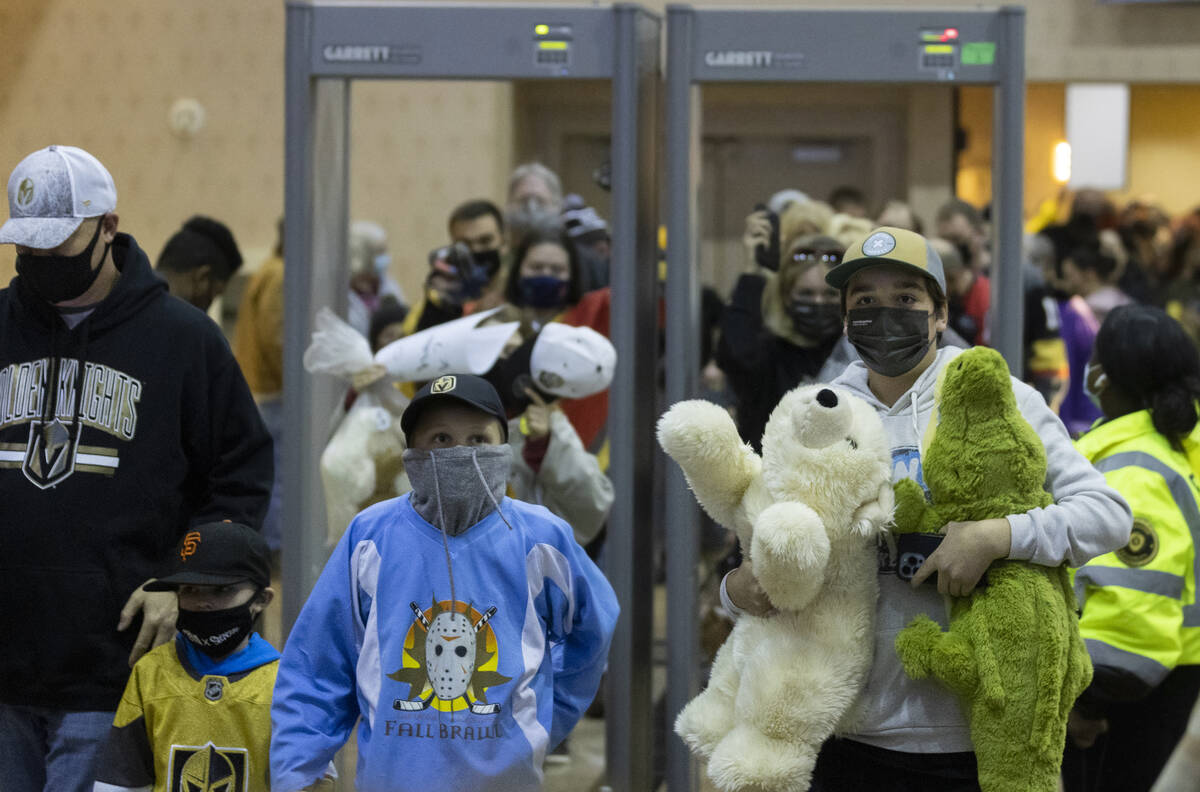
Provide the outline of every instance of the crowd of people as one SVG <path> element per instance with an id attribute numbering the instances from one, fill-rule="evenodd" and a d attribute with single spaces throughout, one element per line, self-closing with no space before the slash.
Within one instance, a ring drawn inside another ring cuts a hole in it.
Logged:
<path id="1" fill-rule="evenodd" d="M 619 607 L 599 565 L 614 491 L 607 474 L 607 386 L 617 361 L 610 341 L 609 234 L 605 220 L 539 162 L 514 170 L 502 206 L 483 196 L 465 200 L 448 214 L 446 243 L 429 252 L 421 289 L 411 300 L 391 277 L 394 247 L 377 221 L 358 220 L 349 228 L 349 312 L 315 336 L 305 364 L 346 381 L 322 460 L 329 509 L 330 557 L 281 654 L 257 632 L 283 545 L 279 467 L 283 386 L 283 234 L 242 290 L 232 346 L 205 313 L 243 265 L 232 231 L 216 219 L 193 216 L 168 240 L 155 264 L 118 225 L 116 184 L 98 159 L 78 148 L 51 145 L 18 163 L 8 182 L 9 214 L 0 242 L 17 246 L 17 276 L 0 294 L 0 465 L 7 520 L 0 542 L 4 634 L 23 637 L 0 661 L 0 778 L 6 791 L 123 792 L 153 789 L 326 790 L 335 784 L 334 754 L 355 734 L 358 789 L 536 789 L 599 688 Z M 968 346 L 989 344 L 990 276 L 997 265 L 1025 268 L 1024 357 L 1013 366 L 1017 405 L 1046 448 L 1048 507 L 951 525 L 912 583 L 898 577 L 896 547 L 880 545 L 873 660 L 855 728 L 826 742 L 813 771 L 813 789 L 979 790 L 975 757 L 963 710 L 946 689 L 906 677 L 892 644 L 917 613 L 944 614 L 943 597 L 967 597 L 997 560 L 1071 567 L 1094 680 L 1071 710 L 1062 779 L 1068 791 L 1148 789 L 1171 762 L 1200 691 L 1200 605 L 1197 601 L 1200 439 L 1200 210 L 1173 222 L 1148 200 L 1117 209 L 1102 193 L 1084 189 L 1030 221 L 1020 262 L 992 260 L 988 211 L 956 199 L 941 206 L 928 229 L 903 201 L 887 201 L 873 221 L 863 192 L 843 186 L 821 202 L 794 188 L 776 193 L 745 219 L 745 266 L 728 300 L 705 290 L 704 387 L 733 413 L 740 438 L 757 452 L 775 405 L 796 386 L 822 381 L 868 402 L 884 422 L 895 478 L 923 483 L 922 443 L 938 405 L 938 377 Z M 731 620 L 770 616 L 773 604 L 736 548 L 719 579 L 722 610 Z"/>

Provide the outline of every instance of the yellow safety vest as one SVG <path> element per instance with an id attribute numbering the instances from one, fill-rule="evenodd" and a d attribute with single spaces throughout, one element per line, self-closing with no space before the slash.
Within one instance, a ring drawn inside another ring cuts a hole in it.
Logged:
<path id="1" fill-rule="evenodd" d="M 1124 497 L 1132 509 L 1134 523 L 1129 543 L 1121 549 L 1094 558 L 1074 572 L 1075 591 L 1082 608 L 1080 628 L 1094 663 L 1126 670 L 1150 686 L 1156 686 L 1177 665 L 1200 664 L 1200 605 L 1197 601 L 1198 558 L 1196 548 L 1200 541 L 1200 489 L 1195 478 L 1200 456 L 1200 425 L 1185 442 L 1185 454 L 1173 449 L 1166 438 L 1154 429 L 1149 411 L 1143 410 L 1100 424 L 1077 441 L 1077 447 L 1105 476 L 1108 484 Z"/>

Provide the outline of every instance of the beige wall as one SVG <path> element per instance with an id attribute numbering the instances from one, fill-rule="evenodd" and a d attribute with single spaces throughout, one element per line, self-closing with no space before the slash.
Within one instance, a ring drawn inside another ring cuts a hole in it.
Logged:
<path id="1" fill-rule="evenodd" d="M 252 267 L 272 245 L 283 202 L 283 0 L 119 0 L 2 0 L 0 10 L 0 179 L 27 153 L 52 143 L 79 145 L 101 158 L 115 178 L 122 229 L 134 234 L 153 261 L 167 239 L 191 213 L 208 214 L 229 224 Z M 445 217 L 459 200 L 477 195 L 500 196 L 511 162 L 511 87 L 487 83 L 357 83 L 353 87 L 351 215 L 376 220 L 386 227 L 394 246 L 394 273 L 410 296 L 418 290 L 426 251 L 445 240 Z M 206 109 L 206 126 L 190 140 L 177 137 L 167 127 L 168 108 L 181 96 L 197 99 Z M 0 246 L 0 280 L 6 284 L 12 273 L 13 248 Z"/>
<path id="2" fill-rule="evenodd" d="M 1194 176 L 1200 169 L 1200 85 L 1157 85 L 1133 84 L 1130 91 L 1130 117 L 1127 189 L 1111 193 L 1116 200 L 1149 195 L 1174 216 L 1200 206 L 1200 189 Z M 1026 93 L 1025 212 L 1032 215 L 1041 203 L 1054 197 L 1061 189 L 1052 177 L 1052 153 L 1054 144 L 1065 139 L 1065 83 L 1030 83 Z M 961 92 L 960 117 L 969 144 L 960 156 L 957 189 L 960 196 L 979 205 L 987 202 L 991 190 L 991 91 L 984 88 L 966 88 Z"/>
<path id="3" fill-rule="evenodd" d="M 122 222 L 154 257 L 169 234 L 191 213 L 208 213 L 227 222 L 252 260 L 270 245 L 282 204 L 283 0 L 2 0 L 0 16 L 0 176 L 28 152 L 52 142 L 81 144 L 110 167 L 118 184 Z M 380 220 L 393 236 L 395 273 L 411 295 L 418 284 L 425 251 L 444 238 L 444 216 L 457 200 L 481 193 L 499 198 L 514 149 L 511 88 L 495 84 L 360 84 L 355 85 L 353 212 Z M 1114 79 L 1153 83 L 1200 82 L 1200 7 L 1111 7 L 1088 0 L 1036 0 L 1028 10 L 1028 76 L 1031 80 Z M 167 110 L 178 97 L 196 97 L 207 109 L 207 126 L 192 140 L 177 139 L 166 127 Z M 831 0 L 761 0 L 757 6 L 802 7 L 837 6 Z M 11 275 L 12 249 L 0 249 L 0 280 Z M 906 6 L 908 0 L 870 0 L 870 6 Z M 930 5 L 975 7 L 974 0 L 942 1 Z M 1172 149 L 1148 148 L 1145 157 L 1170 157 Z M 733 5 L 729 0 L 702 1 L 693 5 Z M 666 2 L 645 2 L 661 12 Z"/>

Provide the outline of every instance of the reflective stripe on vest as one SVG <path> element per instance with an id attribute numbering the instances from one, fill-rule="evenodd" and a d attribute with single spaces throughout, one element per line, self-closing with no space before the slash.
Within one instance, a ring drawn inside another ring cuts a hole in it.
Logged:
<path id="1" fill-rule="evenodd" d="M 1100 587 L 1117 586 L 1145 593 L 1161 595 L 1174 599 L 1182 599 L 1185 587 L 1184 577 L 1163 571 L 1116 567 L 1085 566 L 1076 571 L 1074 588 L 1077 600 L 1083 602 L 1086 584 Z"/>
<path id="2" fill-rule="evenodd" d="M 1139 654 L 1116 648 L 1102 641 L 1094 639 L 1085 639 L 1087 650 L 1094 665 L 1120 668 L 1131 673 L 1151 687 L 1157 686 L 1169 673 L 1170 669 L 1154 660 Z"/>
<path id="3" fill-rule="evenodd" d="M 1094 463 L 1095 468 L 1103 473 L 1130 466 L 1135 466 L 1161 475 L 1189 529 L 1194 547 L 1193 560 L 1193 583 L 1200 588 L 1200 512 L 1190 483 L 1184 476 L 1152 455 L 1145 452 L 1131 451 L 1118 453 Z M 1183 607 L 1183 628 L 1200 627 L 1200 596 L 1197 601 Z M 1131 572 L 1140 570 L 1121 570 Z M 1130 587 L 1145 590 L 1135 586 Z"/>

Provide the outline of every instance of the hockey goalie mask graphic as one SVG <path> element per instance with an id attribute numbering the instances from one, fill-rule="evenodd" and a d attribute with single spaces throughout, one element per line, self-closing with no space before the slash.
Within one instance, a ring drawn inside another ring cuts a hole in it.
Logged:
<path id="1" fill-rule="evenodd" d="M 487 702 L 487 688 L 508 682 L 511 678 L 498 673 L 498 649 L 495 634 L 488 622 L 497 611 L 493 606 L 481 614 L 466 602 L 438 601 L 434 596 L 431 608 L 423 610 L 414 602 L 409 604 L 416 617 L 405 641 L 404 666 L 388 677 L 411 686 L 407 699 L 396 699 L 393 704 L 396 710 L 415 712 L 432 707 L 446 713 L 467 709 L 477 715 L 493 714 L 499 711 L 499 705 Z"/>

